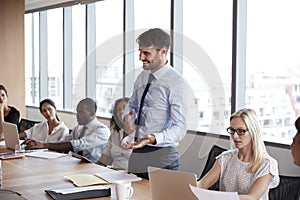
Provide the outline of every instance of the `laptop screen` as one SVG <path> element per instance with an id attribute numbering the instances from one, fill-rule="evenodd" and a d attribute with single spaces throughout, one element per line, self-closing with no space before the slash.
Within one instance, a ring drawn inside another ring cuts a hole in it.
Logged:
<path id="1" fill-rule="evenodd" d="M 166 199 L 179 200 L 186 199 L 193 200 L 197 200 L 197 198 L 190 189 L 189 184 L 194 185 L 192 186 L 197 186 L 197 178 L 196 174 L 189 173 L 158 168 L 152 167 L 148 167 L 150 186 L 152 197 L 153 200 L 162 200 Z"/>
<path id="2" fill-rule="evenodd" d="M 19 136 L 17 126 L 16 124 L 5 122 L 2 123 L 3 127 L 3 132 L 4 136 L 5 144 L 8 149 L 12 149 L 13 150 L 15 149 L 15 145 L 20 143 L 19 138 Z"/>

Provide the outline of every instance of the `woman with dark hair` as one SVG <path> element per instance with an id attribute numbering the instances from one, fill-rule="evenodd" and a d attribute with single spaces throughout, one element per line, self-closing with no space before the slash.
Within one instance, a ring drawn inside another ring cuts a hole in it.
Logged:
<path id="1" fill-rule="evenodd" d="M 24 131 L 19 134 L 20 138 L 28 138 L 33 139 L 40 142 L 57 142 L 62 140 L 64 136 L 68 135 L 69 134 L 69 130 L 65 125 L 64 123 L 60 121 L 57 115 L 57 112 L 55 104 L 51 99 L 44 99 L 44 100 L 40 102 L 40 106 L 39 109 L 41 113 L 47 121 L 39 123 L 29 129 Z"/>
<path id="2" fill-rule="evenodd" d="M 0 85 L 0 138 L 3 139 L 2 122 L 8 122 L 13 123 L 17 125 L 19 124 L 20 113 L 19 112 L 16 108 L 13 107 L 8 105 L 7 102 L 8 96 L 6 88 L 2 85 Z"/>
<path id="3" fill-rule="evenodd" d="M 300 117 L 298 117 L 294 124 L 297 131 L 296 135 L 294 136 L 293 141 L 291 145 L 291 153 L 293 157 L 294 161 L 295 164 L 300 167 Z"/>
<path id="4" fill-rule="evenodd" d="M 130 134 L 130 135 L 124 133 L 123 128 L 123 123 L 121 119 L 121 117 L 124 111 L 124 109 L 127 104 L 129 100 L 127 97 L 116 100 L 113 109 L 113 115 L 110 122 L 110 126 L 111 134 L 107 144 L 106 145 L 98 162 L 96 163 L 98 164 L 106 166 L 110 165 L 114 168 L 119 169 L 127 169 L 128 167 L 128 160 L 130 156 L 132 150 L 126 148 L 122 145 L 127 141 L 132 143 L 134 139 L 134 134 Z"/>

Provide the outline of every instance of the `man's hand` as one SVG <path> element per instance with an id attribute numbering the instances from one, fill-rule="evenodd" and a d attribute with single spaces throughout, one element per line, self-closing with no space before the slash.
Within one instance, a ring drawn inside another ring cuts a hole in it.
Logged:
<path id="1" fill-rule="evenodd" d="M 24 149 L 40 149 L 47 148 L 45 144 L 40 142 L 34 141 L 36 140 L 28 139 L 25 141 L 26 148 Z"/>
<path id="2" fill-rule="evenodd" d="M 136 149 L 141 148 L 147 145 L 148 144 L 156 144 L 156 139 L 154 135 L 146 134 L 144 137 L 133 143 L 126 142 L 125 145 L 124 143 L 125 148 L 130 149 Z"/>
<path id="3" fill-rule="evenodd" d="M 132 133 L 136 130 L 136 126 L 134 120 L 135 111 L 133 108 L 129 113 L 129 114 L 125 116 L 125 119 L 124 128 L 123 128 L 125 133 L 127 134 L 131 134 Z"/>

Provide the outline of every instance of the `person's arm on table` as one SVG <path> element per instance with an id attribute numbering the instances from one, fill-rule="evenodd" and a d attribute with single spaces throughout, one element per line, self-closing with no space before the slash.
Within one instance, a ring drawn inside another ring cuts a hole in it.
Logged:
<path id="1" fill-rule="evenodd" d="M 25 141 L 26 149 L 47 149 L 57 151 L 73 151 L 73 148 L 70 142 L 66 142 L 52 143 L 44 143 L 38 142 L 34 140 L 30 139 L 28 139 Z"/>

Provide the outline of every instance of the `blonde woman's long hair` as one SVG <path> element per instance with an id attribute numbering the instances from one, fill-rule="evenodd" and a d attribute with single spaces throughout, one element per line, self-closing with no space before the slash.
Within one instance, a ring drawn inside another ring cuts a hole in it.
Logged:
<path id="1" fill-rule="evenodd" d="M 230 122 L 233 118 L 237 118 L 237 117 L 241 118 L 244 122 L 247 128 L 252 140 L 252 151 L 253 155 L 248 167 L 247 171 L 250 173 L 256 172 L 261 165 L 264 157 L 267 153 L 264 142 L 263 143 L 262 137 L 260 132 L 260 128 L 255 111 L 251 109 L 250 109 L 245 108 L 238 111 L 231 115 L 230 120 Z"/>

